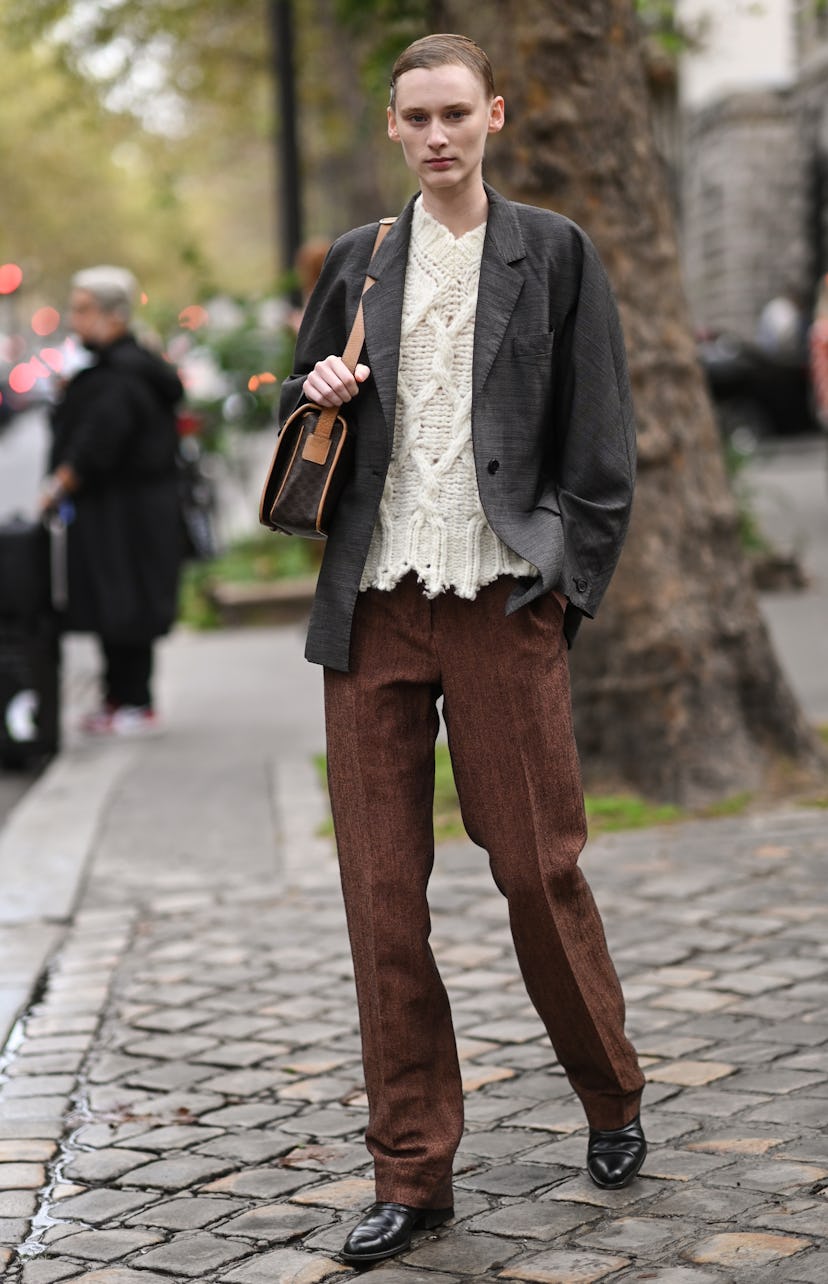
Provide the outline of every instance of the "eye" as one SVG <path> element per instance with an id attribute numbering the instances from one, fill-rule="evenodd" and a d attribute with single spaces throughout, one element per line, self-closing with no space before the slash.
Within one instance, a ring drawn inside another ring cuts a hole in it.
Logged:
<path id="1" fill-rule="evenodd" d="M 468 114 L 466 110 L 462 109 L 456 109 L 447 113 L 449 119 L 454 120 L 459 120 L 465 118 Z"/>

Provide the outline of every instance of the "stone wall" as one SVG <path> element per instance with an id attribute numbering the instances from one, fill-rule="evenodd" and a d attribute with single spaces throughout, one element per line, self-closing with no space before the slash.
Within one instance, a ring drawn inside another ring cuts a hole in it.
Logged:
<path id="1" fill-rule="evenodd" d="M 796 27 L 797 83 L 789 90 L 741 92 L 705 109 L 685 116 L 679 187 L 680 226 L 686 287 L 695 325 L 753 337 L 758 314 L 766 300 L 793 285 L 810 307 L 819 277 L 828 271 L 828 10 L 818 14 L 811 1 L 799 1 L 791 10 Z"/>
<path id="2" fill-rule="evenodd" d="M 807 158 L 795 94 L 784 91 L 738 94 L 689 118 L 686 122 L 682 192 L 682 245 L 686 287 L 695 325 L 752 337 L 759 312 L 768 300 L 791 285 L 804 289 L 810 280 L 807 222 Z"/>

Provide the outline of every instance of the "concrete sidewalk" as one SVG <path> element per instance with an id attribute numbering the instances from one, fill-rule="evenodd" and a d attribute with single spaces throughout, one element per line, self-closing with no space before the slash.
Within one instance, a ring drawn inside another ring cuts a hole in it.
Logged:
<path id="1" fill-rule="evenodd" d="M 139 869 L 141 847 L 163 844 L 172 868 L 180 867 L 193 841 L 202 866 L 212 848 L 232 868 L 236 852 L 254 848 L 271 880 L 287 876 L 291 860 L 304 861 L 303 836 L 289 834 L 289 843 L 277 842 L 277 825 L 291 825 L 293 806 L 282 807 L 282 793 L 292 803 L 308 795 L 313 816 L 324 814 L 310 756 L 323 748 L 320 672 L 302 659 L 301 628 L 264 631 L 225 632 L 200 636 L 181 631 L 160 647 L 160 701 L 170 725 L 170 734 L 152 743 L 97 744 L 83 741 L 72 729 L 96 701 L 98 653 L 91 639 L 70 636 L 64 640 L 64 751 L 17 806 L 0 832 L 0 1047 L 48 956 L 81 900 L 86 879 L 96 876 L 95 854 L 98 830 L 121 786 L 146 803 L 143 833 L 136 830 L 138 816 L 130 816 L 128 842 L 135 844 Z"/>
<path id="2" fill-rule="evenodd" d="M 161 690 L 170 732 L 157 741 L 87 747 L 73 744 L 17 809 L 0 837 L 2 986 L 8 1020 L 24 1000 L 34 970 L 44 969 L 32 1002 L 10 1032 L 0 1081 L 0 1263 L 12 1284 L 81 1280 L 96 1284 L 161 1284 L 183 1279 L 245 1284 L 308 1284 L 352 1275 L 336 1258 L 348 1226 L 372 1194 L 362 1134 L 365 1110 L 350 964 L 332 844 L 317 833 L 325 809 L 311 759 L 323 746 L 320 673 L 303 662 L 300 628 L 176 636 L 163 649 Z M 452 1284 L 506 1280 L 580 1284 L 598 1280 L 817 1284 L 828 1279 L 828 989 L 825 812 L 798 810 L 604 837 L 591 844 L 583 861 L 602 907 L 649 1082 L 644 1105 L 652 1149 L 641 1179 L 624 1193 L 601 1193 L 582 1175 L 587 1132 L 580 1109 L 555 1063 L 517 974 L 503 901 L 491 884 L 484 854 L 467 842 L 442 846 L 433 883 L 434 947 L 450 990 L 467 1088 L 467 1135 L 458 1159 L 456 1220 L 371 1276 L 377 1284 Z M 93 658 L 80 647 L 70 657 L 81 699 Z"/>

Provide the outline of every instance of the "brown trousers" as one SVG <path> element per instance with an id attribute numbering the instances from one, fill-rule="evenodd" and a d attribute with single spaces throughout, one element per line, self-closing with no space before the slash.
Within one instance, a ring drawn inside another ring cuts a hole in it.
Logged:
<path id="1" fill-rule="evenodd" d="M 451 757 L 465 825 L 471 838 L 488 852 L 494 881 L 508 901 L 510 926 L 525 986 L 593 1128 L 623 1127 L 638 1111 L 643 1081 L 634 1049 L 624 1034 L 624 1002 L 595 902 L 577 861 L 587 836 L 580 773 L 572 729 L 567 655 L 561 607 L 550 594 L 506 617 L 503 608 L 515 581 L 504 576 L 468 602 L 449 592 L 430 601 L 410 574 L 391 592 L 370 590 L 359 595 L 353 626 L 350 673 L 325 670 L 325 696 L 330 790 L 358 999 L 369 1115 L 366 1140 L 375 1162 L 377 1199 L 421 1207 L 451 1206 L 451 1164 L 464 1127 L 461 1081 L 448 999 L 430 948 L 427 887 L 434 856 L 432 816 L 437 699 L 442 692 Z"/>

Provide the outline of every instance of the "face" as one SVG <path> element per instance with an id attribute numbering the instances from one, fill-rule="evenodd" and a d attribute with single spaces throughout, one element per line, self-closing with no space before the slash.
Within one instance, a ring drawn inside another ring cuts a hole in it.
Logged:
<path id="1" fill-rule="evenodd" d="M 69 304 L 69 326 L 83 344 L 87 344 L 97 347 L 103 347 L 125 332 L 126 326 L 122 319 L 103 310 L 94 295 L 87 290 L 75 289 L 71 292 Z"/>
<path id="2" fill-rule="evenodd" d="M 482 79 L 464 65 L 448 64 L 432 68 L 416 68 L 402 74 L 397 81 L 394 108 L 388 107 L 388 135 L 401 144 L 407 166 L 417 176 L 423 191 L 446 192 L 480 181 L 487 135 L 499 132 L 504 125 L 504 102 L 500 95 L 490 99 Z"/>

